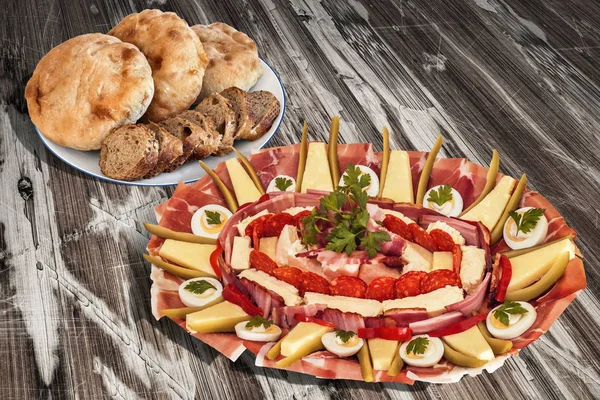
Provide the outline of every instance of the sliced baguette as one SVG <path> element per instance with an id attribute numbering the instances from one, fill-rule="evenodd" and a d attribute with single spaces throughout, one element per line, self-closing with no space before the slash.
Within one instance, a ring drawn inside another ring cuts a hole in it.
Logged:
<path id="1" fill-rule="evenodd" d="M 236 131 L 233 138 L 237 139 L 249 136 L 253 124 L 249 115 L 247 99 L 247 92 L 237 87 L 231 87 L 222 91 L 220 94 L 228 100 L 231 107 L 236 115 Z"/>
<path id="2" fill-rule="evenodd" d="M 217 151 L 216 154 L 220 156 L 227 154 L 232 151 L 233 142 L 236 129 L 236 123 L 235 114 L 226 98 L 217 93 L 214 93 L 202 100 L 195 110 L 204 114 L 213 119 L 216 131 L 222 135 L 222 139 Z"/>
<path id="3" fill-rule="evenodd" d="M 158 142 L 153 131 L 145 125 L 137 124 L 131 124 L 122 126 L 112 131 L 103 141 L 101 146 L 99 163 L 102 173 L 108 177 L 115 179 L 127 181 L 134 181 L 140 179 L 156 166 L 158 160 L 159 148 Z"/>
<path id="4" fill-rule="evenodd" d="M 206 115 L 194 110 L 188 110 L 178 115 L 181 118 L 189 121 L 198 125 L 206 131 L 210 135 L 214 136 L 217 146 L 221 143 L 222 139 L 222 135 L 217 132 L 215 128 L 215 123 L 213 118 L 206 116 Z M 198 151 L 194 150 L 193 157 L 198 160 L 206 157 L 206 154 L 203 154 L 202 151 Z"/>
<path id="5" fill-rule="evenodd" d="M 278 100 L 271 92 L 265 91 L 256 91 L 247 93 L 249 114 L 252 121 L 252 127 L 250 130 L 249 134 L 238 138 L 241 139 L 253 141 L 261 137 L 269 130 L 280 111 L 280 105 Z"/>
<path id="6" fill-rule="evenodd" d="M 183 142 L 183 151 L 182 155 L 172 162 L 165 170 L 165 172 L 172 172 L 178 168 L 187 161 L 194 152 L 199 155 L 206 156 L 211 154 L 216 151 L 219 139 L 208 133 L 198 125 L 179 117 L 172 117 L 158 124 Z"/>
<path id="7" fill-rule="evenodd" d="M 162 172 L 179 157 L 183 154 L 183 142 L 178 138 L 171 134 L 166 129 L 151 121 L 148 126 L 155 134 L 155 136 L 158 142 L 159 148 L 158 160 L 155 167 L 144 176 L 146 179 L 154 177 Z"/>

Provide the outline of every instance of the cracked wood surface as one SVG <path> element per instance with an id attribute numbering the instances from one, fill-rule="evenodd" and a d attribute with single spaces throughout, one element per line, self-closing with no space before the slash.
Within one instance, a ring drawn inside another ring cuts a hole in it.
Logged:
<path id="1" fill-rule="evenodd" d="M 491 398 L 592 398 L 600 393 L 598 326 L 600 322 L 598 228 L 600 208 L 600 7 L 597 2 L 489 0 L 380 1 L 373 5 L 364 0 L 334 1 L 191 1 L 147 0 L 119 1 L 8 0 L 0 17 L 2 68 L 0 72 L 0 356 L 0 398 L 211 398 L 215 399 L 438 398 L 442 399 Z M 416 384 L 412 387 L 344 381 L 322 381 L 309 376 L 256 368 L 249 353 L 233 364 L 168 321 L 155 321 L 150 313 L 148 265 L 141 258 L 148 238 L 141 222 L 154 220 L 153 207 L 170 197 L 174 188 L 131 187 L 102 182 L 76 171 L 51 154 L 35 134 L 23 98 L 24 87 L 38 60 L 52 47 L 73 36 L 95 31 L 106 32 L 126 14 L 153 7 L 175 11 L 191 24 L 224 21 L 249 34 L 257 42 L 261 56 L 279 73 L 289 102 L 281 129 L 271 143 L 275 146 L 297 142 L 302 120 L 308 120 L 312 139 L 326 139 L 331 115 L 342 115 L 341 140 L 347 142 L 369 141 L 381 149 L 380 125 L 390 126 L 393 148 L 425 150 L 433 144 L 441 125 L 447 132 L 442 157 L 466 157 L 485 165 L 493 148 L 500 150 L 503 171 L 515 177 L 526 171 L 531 187 L 546 195 L 578 233 L 578 243 L 584 255 L 588 286 L 546 334 L 493 374 L 465 378 L 457 385 Z"/>

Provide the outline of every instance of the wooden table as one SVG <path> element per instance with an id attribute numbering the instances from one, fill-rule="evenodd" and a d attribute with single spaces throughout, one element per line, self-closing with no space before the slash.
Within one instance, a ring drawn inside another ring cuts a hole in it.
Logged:
<path id="1" fill-rule="evenodd" d="M 589 398 L 600 394 L 600 344 L 599 230 L 600 194 L 600 6 L 595 1 L 520 1 L 512 0 L 382 1 L 372 4 L 366 1 L 206 1 L 51 1 L 19 0 L 3 2 L 0 22 L 2 66 L 0 80 L 0 398 L 227 398 L 472 398 Z M 173 187 L 147 188 L 110 184 L 80 173 L 53 156 L 39 140 L 28 117 L 23 91 L 38 60 L 52 47 L 73 36 L 90 32 L 106 32 L 124 16 L 150 6 L 175 11 L 191 24 L 224 21 L 249 34 L 258 43 L 260 55 L 280 74 L 289 100 L 283 124 L 271 145 L 297 143 L 302 120 L 308 121 L 313 139 L 326 139 L 330 116 L 342 115 L 341 142 L 369 141 L 381 150 L 380 126 L 387 125 L 393 134 L 392 148 L 428 150 L 442 127 L 447 131 L 442 156 L 467 157 L 487 166 L 493 147 L 500 151 L 503 172 L 516 177 L 526 171 L 531 187 L 546 195 L 578 233 L 578 244 L 586 258 L 588 285 L 548 333 L 496 372 L 444 386 L 418 383 L 412 387 L 344 381 L 322 381 L 309 376 L 255 368 L 248 353 L 234 364 L 168 321 L 154 321 L 149 307 L 149 265 L 141 259 L 148 237 L 141 222 L 154 220 L 153 208 L 170 197 Z"/>

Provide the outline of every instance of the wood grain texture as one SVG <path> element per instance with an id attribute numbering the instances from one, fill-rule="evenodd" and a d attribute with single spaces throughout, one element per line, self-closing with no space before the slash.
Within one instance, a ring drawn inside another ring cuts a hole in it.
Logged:
<path id="1" fill-rule="evenodd" d="M 61 0 L 8 0 L 0 17 L 0 358 L 0 398 L 119 398 L 294 399 L 515 398 L 594 398 L 600 393 L 600 254 L 598 250 L 600 203 L 600 8 L 596 1 L 528 1 L 466 0 L 398 1 L 332 0 L 246 1 L 84 0 L 76 2 Z M 331 115 L 342 115 L 341 142 L 370 142 L 381 149 L 380 126 L 389 126 L 393 148 L 428 150 L 443 127 L 446 143 L 440 155 L 466 157 L 486 165 L 494 147 L 501 152 L 502 171 L 516 177 L 526 171 L 531 186 L 548 197 L 578 233 L 578 243 L 585 257 L 588 286 L 546 334 L 493 374 L 486 374 L 451 385 L 416 384 L 412 387 L 344 381 L 324 381 L 304 375 L 256 368 L 249 353 L 233 364 L 168 321 L 153 321 L 149 301 L 149 266 L 141 259 L 148 237 L 141 222 L 154 220 L 153 207 L 170 197 L 174 188 L 141 188 L 101 182 L 72 169 L 47 151 L 33 130 L 22 93 L 38 60 L 52 47 L 73 36 L 90 32 L 106 32 L 125 15 L 148 7 L 175 11 L 191 24 L 224 21 L 255 38 L 261 55 L 281 76 L 289 102 L 281 129 L 272 142 L 273 146 L 296 143 L 304 118 L 309 122 L 311 139 L 326 139 Z"/>

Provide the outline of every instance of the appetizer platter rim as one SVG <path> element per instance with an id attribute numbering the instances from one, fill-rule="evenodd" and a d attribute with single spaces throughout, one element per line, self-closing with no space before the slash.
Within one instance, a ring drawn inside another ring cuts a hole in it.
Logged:
<path id="1" fill-rule="evenodd" d="M 187 184 L 192 183 L 204 177 L 207 173 L 198 166 L 198 175 L 194 178 L 186 180 L 177 179 L 168 182 L 162 183 L 144 182 L 144 179 L 136 181 L 127 181 L 110 178 L 103 174 L 90 171 L 68 160 L 63 155 L 58 153 L 53 147 L 57 145 L 59 149 L 73 150 L 52 142 L 44 136 L 40 130 L 32 123 L 35 131 L 44 145 L 52 154 L 71 167 L 85 174 L 104 181 L 129 186 L 158 187 L 175 186 L 180 182 Z M 261 138 L 256 141 L 265 140 L 258 148 L 249 150 L 251 152 L 241 151 L 242 154 L 247 155 L 265 149 L 278 131 L 284 119 L 287 103 L 287 98 L 284 86 L 280 77 L 271 65 L 262 58 L 258 57 L 262 65 L 267 67 L 271 72 L 278 83 L 283 97 L 283 102 L 280 113 L 277 118 L 277 124 L 270 128 L 271 132 L 266 134 Z M 225 161 L 224 157 L 216 157 L 222 162 Z M 88 153 L 98 152 L 99 150 L 87 152 Z M 263 78 L 262 76 L 257 83 Z M 234 148 L 237 148 L 234 143 Z M 253 88 L 249 90 L 251 92 Z"/>

